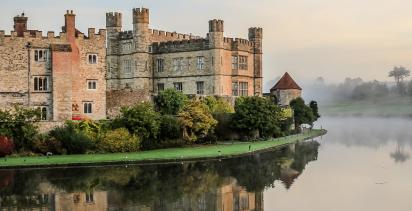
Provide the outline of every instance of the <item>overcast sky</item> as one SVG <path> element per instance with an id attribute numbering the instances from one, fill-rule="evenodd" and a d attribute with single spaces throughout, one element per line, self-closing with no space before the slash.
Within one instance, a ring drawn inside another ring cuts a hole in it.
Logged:
<path id="1" fill-rule="evenodd" d="M 386 73 L 395 65 L 402 65 L 412 69 L 412 0 L 247 0 L 64 0 L 1 0 L 0 7 L 0 29 L 10 31 L 13 25 L 12 17 L 24 11 L 29 17 L 29 29 L 60 32 L 60 27 L 64 24 L 63 17 L 66 9 L 72 9 L 77 15 L 77 28 L 86 33 L 88 27 L 105 28 L 105 12 L 118 11 L 123 13 L 123 20 L 124 30 L 131 29 L 131 8 L 144 6 L 151 10 L 151 28 L 188 33 L 205 36 L 207 32 L 209 19 L 219 18 L 225 20 L 225 36 L 229 36 L 247 38 L 247 29 L 252 26 L 259 26 L 264 28 L 264 79 L 266 83 L 277 78 L 286 71 L 290 72 L 297 81 L 302 83 L 321 76 L 330 81 L 342 81 L 344 77 L 360 77 L 367 79 L 389 80 Z"/>

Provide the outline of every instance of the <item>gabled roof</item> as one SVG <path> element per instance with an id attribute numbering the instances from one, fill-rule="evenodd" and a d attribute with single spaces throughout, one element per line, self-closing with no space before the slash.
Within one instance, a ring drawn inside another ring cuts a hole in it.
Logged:
<path id="1" fill-rule="evenodd" d="M 282 90 L 295 89 L 302 90 L 302 88 L 294 81 L 290 75 L 286 72 L 282 77 L 275 85 L 275 86 L 271 88 L 271 91 L 276 90 Z"/>

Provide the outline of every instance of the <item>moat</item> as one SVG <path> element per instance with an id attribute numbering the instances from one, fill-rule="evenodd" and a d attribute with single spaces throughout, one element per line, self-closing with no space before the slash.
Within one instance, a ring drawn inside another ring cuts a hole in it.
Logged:
<path id="1" fill-rule="evenodd" d="M 407 129 L 412 123 L 412 119 L 386 118 L 326 118 L 322 119 L 318 125 L 328 129 L 328 134 L 320 138 L 280 148 L 270 152 L 255 154 L 238 158 L 203 162 L 186 162 L 175 164 L 153 165 L 130 165 L 78 168 L 58 168 L 11 170 L 0 170 L 0 210 L 18 209 L 69 210 L 208 210 L 330 210 L 409 210 L 411 205 L 408 199 L 412 190 L 412 184 L 409 180 L 412 176 L 412 167 L 410 158 L 412 151 L 412 131 Z"/>

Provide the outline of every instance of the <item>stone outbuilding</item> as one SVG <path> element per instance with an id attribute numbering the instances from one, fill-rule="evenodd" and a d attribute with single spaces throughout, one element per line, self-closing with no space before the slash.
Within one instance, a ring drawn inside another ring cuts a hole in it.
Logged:
<path id="1" fill-rule="evenodd" d="M 275 85 L 274 87 L 270 89 L 271 96 L 273 96 L 277 99 L 278 105 L 283 106 L 288 106 L 292 100 L 297 99 L 295 98 L 301 97 L 302 88 L 294 81 L 290 75 L 286 72 L 282 77 Z"/>

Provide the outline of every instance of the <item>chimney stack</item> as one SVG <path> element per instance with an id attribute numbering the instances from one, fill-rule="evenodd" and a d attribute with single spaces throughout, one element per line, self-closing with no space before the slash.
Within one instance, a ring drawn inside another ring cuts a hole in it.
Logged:
<path id="1" fill-rule="evenodd" d="M 19 16 L 14 17 L 14 31 L 17 32 L 17 36 L 19 37 L 23 37 L 24 36 L 24 32 L 27 31 L 27 25 L 28 17 L 23 16 L 26 15 L 23 13 Z"/>
<path id="2" fill-rule="evenodd" d="M 66 14 L 65 15 L 65 30 L 67 38 L 67 41 L 72 42 L 76 41 L 75 40 L 75 35 L 76 31 L 75 24 L 75 15 L 73 12 L 73 10 L 67 10 Z"/>

